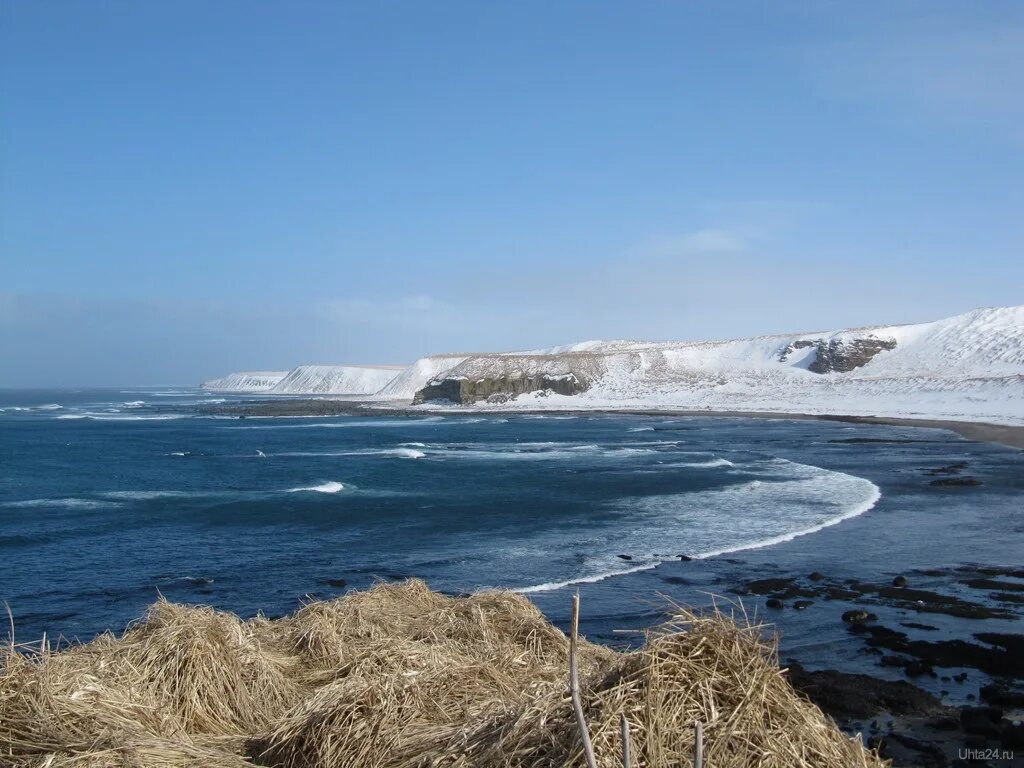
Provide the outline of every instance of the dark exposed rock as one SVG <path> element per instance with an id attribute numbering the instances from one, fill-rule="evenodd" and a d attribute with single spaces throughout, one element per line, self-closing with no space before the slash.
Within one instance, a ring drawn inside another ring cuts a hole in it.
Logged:
<path id="1" fill-rule="evenodd" d="M 1000 740 L 1003 747 L 1008 749 L 1015 750 L 1024 749 L 1024 724 L 1018 723 L 1009 723 L 1007 722 L 1002 725 Z"/>
<path id="2" fill-rule="evenodd" d="M 952 475 L 960 474 L 962 470 L 967 468 L 969 462 L 963 461 L 928 470 L 925 474 L 933 476 Z"/>
<path id="3" fill-rule="evenodd" d="M 1008 592 L 1024 592 L 1024 584 L 998 580 L 989 578 L 976 578 L 964 580 L 960 582 L 974 589 L 993 590 L 998 590 Z"/>
<path id="4" fill-rule="evenodd" d="M 908 582 L 905 576 L 900 575 L 893 578 L 892 585 L 899 588 L 907 586 Z"/>
<path id="5" fill-rule="evenodd" d="M 942 704 L 935 696 L 905 681 L 893 682 L 877 679 L 866 675 L 842 673 L 834 670 L 808 671 L 798 664 L 791 663 L 787 672 L 790 682 L 795 689 L 803 693 L 828 714 L 834 717 L 867 718 L 884 711 L 894 714 L 925 714 L 944 711 Z"/>
<path id="6" fill-rule="evenodd" d="M 994 600 L 1011 603 L 1020 604 L 1024 604 L 1024 595 L 1009 593 L 990 593 L 989 597 Z"/>
<path id="7" fill-rule="evenodd" d="M 784 603 L 777 598 L 769 598 L 765 603 L 768 608 L 776 609 L 780 609 L 784 608 Z"/>
<path id="8" fill-rule="evenodd" d="M 687 562 L 692 561 L 694 558 L 690 556 L 683 554 L 678 555 L 678 557 L 679 561 Z"/>
<path id="9" fill-rule="evenodd" d="M 988 737 L 999 737 L 1001 729 L 999 724 L 1002 717 L 1002 709 L 998 707 L 986 706 L 966 707 L 961 710 L 960 715 L 961 726 L 966 733 L 981 735 Z"/>
<path id="10" fill-rule="evenodd" d="M 964 487 L 979 486 L 983 485 L 982 481 L 972 477 L 948 477 L 931 481 L 928 485 L 938 487 Z"/>
<path id="11" fill-rule="evenodd" d="M 826 577 L 825 575 L 817 571 L 815 571 L 810 574 L 808 578 L 812 581 L 820 581 L 825 579 Z"/>
<path id="12" fill-rule="evenodd" d="M 338 588 L 342 588 L 347 586 L 347 580 L 339 578 L 335 579 L 332 578 L 328 579 L 323 579 L 320 583 L 331 587 Z"/>
<path id="13" fill-rule="evenodd" d="M 925 624 L 916 622 L 901 622 L 901 626 L 913 629 L 928 631 L 936 631 L 939 629 L 932 625 Z"/>
<path id="14" fill-rule="evenodd" d="M 842 621 L 853 624 L 861 624 L 870 621 L 877 620 L 877 616 L 867 611 L 860 609 L 855 609 L 844 612 L 842 615 Z"/>
<path id="15" fill-rule="evenodd" d="M 981 699 L 989 704 L 1015 708 L 1024 707 L 1024 690 L 1014 689 L 1005 683 L 993 683 L 982 687 L 979 692 Z"/>
<path id="16" fill-rule="evenodd" d="M 762 595 L 780 592 L 794 585 L 796 579 L 790 578 L 766 578 L 747 582 L 743 590 L 747 593 L 757 595 Z"/>
<path id="17" fill-rule="evenodd" d="M 575 395 L 589 388 L 589 382 L 583 380 L 571 372 L 562 375 L 540 374 L 529 375 L 489 377 L 474 379 L 458 376 L 432 380 L 415 394 L 413 403 L 417 404 L 432 401 L 445 401 L 462 404 L 468 404 L 500 395 L 512 398 L 528 392 L 549 391 L 562 395 Z"/>
<path id="18" fill-rule="evenodd" d="M 797 340 L 786 346 L 780 353 L 780 361 L 785 362 L 796 349 L 815 348 L 813 361 L 807 366 L 808 370 L 819 374 L 849 372 L 868 363 L 881 351 L 894 349 L 897 342 L 893 339 L 880 339 L 869 337 L 847 340 Z"/>
<path id="19" fill-rule="evenodd" d="M 799 610 L 803 610 L 809 606 L 813 605 L 813 601 L 809 600 L 796 600 L 793 605 L 794 609 Z"/>
<path id="20" fill-rule="evenodd" d="M 1004 647 L 987 647 L 957 639 L 938 641 L 910 640 L 906 634 L 881 626 L 865 626 L 862 633 L 870 635 L 866 642 L 870 646 L 883 648 L 916 658 L 930 665 L 940 667 L 965 667 L 976 668 L 993 675 L 1024 675 L 1024 654 L 1015 653 L 1016 645 L 1012 640 L 1004 640 Z M 983 636 L 995 633 L 981 633 L 976 637 L 995 646 L 996 642 Z M 1020 636 L 1010 635 L 1001 637 L 1019 638 Z"/>
<path id="21" fill-rule="evenodd" d="M 634 558 L 630 555 L 622 554 L 618 554 L 617 557 L 622 560 L 627 561 L 632 561 L 633 559 Z"/>

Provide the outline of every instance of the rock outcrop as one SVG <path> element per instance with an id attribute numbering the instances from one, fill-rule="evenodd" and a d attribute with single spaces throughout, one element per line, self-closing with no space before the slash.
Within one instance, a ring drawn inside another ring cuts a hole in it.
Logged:
<path id="1" fill-rule="evenodd" d="M 792 342 L 783 349 L 779 358 L 780 362 L 787 362 L 795 351 L 814 348 L 807 370 L 820 374 L 848 372 L 867 364 L 880 352 L 895 349 L 896 345 L 895 339 L 886 339 L 871 337 L 848 339 L 803 339 Z"/>
<path id="2" fill-rule="evenodd" d="M 552 376 L 544 374 L 499 377 L 474 380 L 458 377 L 447 377 L 433 380 L 417 392 L 413 400 L 414 404 L 432 401 L 447 401 L 460 404 L 468 404 L 483 400 L 489 400 L 493 402 L 503 402 L 529 392 L 550 392 L 563 395 L 574 395 L 586 390 L 589 386 L 571 373 Z"/>

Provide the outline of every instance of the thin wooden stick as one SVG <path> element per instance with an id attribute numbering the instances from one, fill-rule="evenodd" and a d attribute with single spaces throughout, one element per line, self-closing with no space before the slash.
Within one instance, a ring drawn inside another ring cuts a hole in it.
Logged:
<path id="1" fill-rule="evenodd" d="M 701 721 L 695 721 L 694 726 L 695 737 L 694 752 L 694 768 L 703 768 L 703 735 Z"/>
<path id="2" fill-rule="evenodd" d="M 570 676 L 570 692 L 573 706 L 587 764 L 589 768 L 597 768 L 597 765 L 582 706 L 579 683 L 577 656 L 577 650 L 579 615 L 579 595 L 578 590 L 573 597 L 569 656 Z"/>
<path id="3" fill-rule="evenodd" d="M 10 627 L 10 636 L 9 638 L 12 655 L 14 653 L 16 648 L 15 643 L 15 631 L 13 614 L 7 601 L 5 599 L 4 604 L 9 619 Z"/>
<path id="4" fill-rule="evenodd" d="M 631 768 L 631 747 L 630 740 L 629 723 L 624 714 L 621 717 L 622 755 L 623 755 L 623 768 Z"/>

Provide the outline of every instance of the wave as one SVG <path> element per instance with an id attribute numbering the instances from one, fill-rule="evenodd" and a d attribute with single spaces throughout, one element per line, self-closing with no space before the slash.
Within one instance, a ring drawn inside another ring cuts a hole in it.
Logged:
<path id="1" fill-rule="evenodd" d="M 145 401 L 141 400 L 136 400 L 134 401 L 125 401 L 123 404 L 124 407 L 129 408 L 137 408 L 145 406 Z"/>
<path id="2" fill-rule="evenodd" d="M 634 432 L 639 432 L 654 431 L 654 427 L 646 426 L 644 427 L 638 427 L 630 428 L 626 431 L 633 433 Z"/>
<path id="3" fill-rule="evenodd" d="M 80 414 L 65 414 L 54 417 L 58 420 L 84 420 L 107 421 L 157 421 L 183 419 L 190 417 L 186 414 L 163 414 L 141 415 L 125 415 L 113 413 L 99 413 L 91 412 Z"/>
<path id="4" fill-rule="evenodd" d="M 590 583 L 654 567 L 667 558 L 662 555 L 643 556 L 641 562 L 623 568 L 612 552 L 664 552 L 664 541 L 676 541 L 681 551 L 694 559 L 705 559 L 731 553 L 777 545 L 819 531 L 868 512 L 882 497 L 879 487 L 865 478 L 773 457 L 744 467 L 761 477 L 717 488 L 685 493 L 626 498 L 604 506 L 621 509 L 626 526 L 604 532 L 595 542 L 600 551 L 588 556 L 588 572 L 515 590 L 528 593 L 549 591 L 581 583 Z"/>
<path id="5" fill-rule="evenodd" d="M 327 481 L 319 485 L 287 489 L 286 492 L 290 493 L 305 492 L 313 492 L 333 494 L 345 489 L 344 484 L 336 481 Z"/>
<path id="6" fill-rule="evenodd" d="M 659 465 L 663 468 L 702 468 L 725 467 L 735 467 L 735 463 L 723 458 L 716 457 L 707 461 L 693 462 L 676 462 Z"/>
<path id="7" fill-rule="evenodd" d="M 180 498 L 202 496 L 207 494 L 173 490 L 129 490 L 125 491 L 111 491 L 100 494 L 106 498 L 121 500 L 151 500 L 161 498 Z"/>
<path id="8" fill-rule="evenodd" d="M 247 430 L 264 429 L 350 428 L 365 427 L 391 428 L 435 425 L 445 420 L 442 416 L 432 417 L 401 419 L 387 419 L 383 418 L 365 419 L 352 419 L 348 421 L 286 424 L 263 424 L 221 427 L 221 429 Z M 469 420 L 450 420 L 450 424 Z"/>
<path id="9" fill-rule="evenodd" d="M 58 507 L 88 509 L 103 508 L 118 505 L 93 499 L 86 499 L 74 497 L 64 498 L 42 498 L 2 502 L 0 506 L 14 508 Z"/>

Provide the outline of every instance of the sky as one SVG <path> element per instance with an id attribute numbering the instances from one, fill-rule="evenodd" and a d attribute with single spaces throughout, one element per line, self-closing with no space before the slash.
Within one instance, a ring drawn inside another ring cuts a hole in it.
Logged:
<path id="1" fill-rule="evenodd" d="M 287 368 L 304 363 L 407 363 L 431 353 L 534 348 L 589 339 L 712 339 L 940 319 L 979 306 L 1024 304 L 1024 3 L 1008 2 L 539 2 L 150 2 L 0 0 L 0 387 L 190 384 L 232 371 Z"/>

